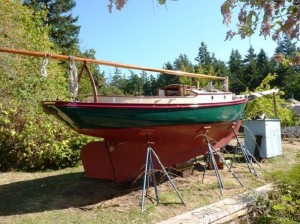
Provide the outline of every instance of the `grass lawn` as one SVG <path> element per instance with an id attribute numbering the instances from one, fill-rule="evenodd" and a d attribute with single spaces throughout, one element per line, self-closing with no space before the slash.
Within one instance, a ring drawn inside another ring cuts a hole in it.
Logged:
<path id="1" fill-rule="evenodd" d="M 296 163 L 295 157 L 300 151 L 300 142 L 291 143 L 287 142 L 283 142 L 283 155 L 266 160 L 261 164 L 262 169 L 255 167 L 259 174 L 259 179 L 249 173 L 246 164 L 242 163 L 234 163 L 234 171 L 245 187 L 241 187 L 238 183 L 226 169 L 222 170 L 221 173 L 225 188 L 224 194 L 220 195 L 219 189 L 213 171 L 208 171 L 202 184 L 202 176 L 203 172 L 195 170 L 192 175 L 191 170 L 185 172 L 185 176 L 175 178 L 174 182 L 187 205 L 185 206 L 181 204 L 169 182 L 161 183 L 158 188 L 160 199 L 160 203 L 157 207 L 147 197 L 145 201 L 146 212 L 141 213 L 141 207 L 142 185 L 138 184 L 132 185 L 100 180 L 93 180 L 83 177 L 83 167 L 70 168 L 62 170 L 49 172 L 38 172 L 32 173 L 14 172 L 0 173 L 0 223 L 122 223 L 154 223 L 185 212 L 252 189 L 269 183 L 270 179 L 270 172 L 282 170 L 288 170 L 292 165 Z M 155 195 L 151 187 L 149 194 L 154 197 Z"/>

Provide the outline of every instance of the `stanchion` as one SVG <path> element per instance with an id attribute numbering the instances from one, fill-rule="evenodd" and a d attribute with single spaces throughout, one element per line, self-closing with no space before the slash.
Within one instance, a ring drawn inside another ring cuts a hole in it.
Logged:
<path id="1" fill-rule="evenodd" d="M 237 135 L 236 130 L 235 132 L 234 127 L 235 123 L 234 122 L 231 126 L 231 128 L 237 141 L 237 145 L 235 149 L 234 148 L 234 153 L 232 158 L 232 162 L 230 168 L 235 160 L 235 157 L 239 150 L 241 152 L 244 158 L 248 168 L 249 172 L 258 177 L 258 174 L 255 169 L 253 165 L 252 160 L 261 168 L 261 167 L 255 157 L 251 154 L 240 140 Z"/>
<path id="2" fill-rule="evenodd" d="M 232 170 L 226 163 L 224 159 L 217 150 L 213 147 L 208 138 L 207 134 L 208 130 L 212 127 L 204 127 L 203 132 L 203 134 L 205 138 L 205 140 L 208 146 L 208 150 L 206 162 L 204 172 L 203 171 L 202 184 L 204 181 L 204 179 L 207 168 L 211 162 L 217 179 L 221 194 L 223 194 L 224 186 L 216 161 L 214 155 L 218 156 L 219 158 L 231 173 L 233 176 L 242 187 L 243 187 L 243 185 L 235 174 Z"/>
<path id="3" fill-rule="evenodd" d="M 149 136 L 152 132 L 153 131 L 144 131 L 142 134 L 146 136 L 147 144 L 146 162 L 145 165 L 144 178 L 142 194 L 142 199 L 141 212 L 145 211 L 144 210 L 145 198 L 148 192 L 150 184 L 150 181 L 152 181 L 155 192 L 156 200 L 156 204 L 160 203 L 159 202 L 159 197 L 158 192 L 154 166 L 152 156 L 154 156 L 154 157 L 160 166 L 164 174 L 165 174 L 182 203 L 182 204 L 186 205 L 183 199 L 178 191 L 176 187 L 165 168 L 162 164 L 159 158 L 155 152 L 151 147 L 150 145 Z"/>

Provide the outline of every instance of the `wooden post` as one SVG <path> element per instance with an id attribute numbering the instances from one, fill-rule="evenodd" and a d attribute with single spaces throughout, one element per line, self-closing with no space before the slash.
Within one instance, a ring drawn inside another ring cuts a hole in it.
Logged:
<path id="1" fill-rule="evenodd" d="M 277 93 L 273 92 L 273 100 L 274 112 L 275 118 L 278 118 L 277 106 L 276 101 L 276 94 Z"/>
<path id="2" fill-rule="evenodd" d="M 86 62 L 85 61 L 84 65 L 89 76 L 90 80 L 93 90 L 94 98 L 94 102 L 96 103 L 98 102 L 97 95 L 98 95 L 97 90 L 93 76 L 89 68 L 88 67 Z"/>

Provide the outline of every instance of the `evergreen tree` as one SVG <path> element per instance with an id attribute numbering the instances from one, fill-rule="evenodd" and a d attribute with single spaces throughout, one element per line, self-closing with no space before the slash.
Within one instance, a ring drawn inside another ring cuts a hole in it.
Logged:
<path id="1" fill-rule="evenodd" d="M 186 54 L 180 54 L 178 58 L 175 59 L 174 64 L 174 70 L 177 70 L 191 73 L 195 73 L 195 69 L 194 66 L 189 60 Z M 192 78 L 181 76 L 183 77 L 179 77 L 179 83 L 184 84 L 192 85 Z"/>
<path id="2" fill-rule="evenodd" d="M 175 59 L 174 64 L 174 70 L 185 71 L 185 72 L 189 72 L 193 73 L 194 71 L 194 66 L 189 60 L 187 56 L 187 55 L 184 54 L 180 54 L 178 58 Z"/>
<path id="3" fill-rule="evenodd" d="M 287 63 L 281 63 L 277 65 L 276 69 L 276 73 L 277 75 L 276 80 L 274 80 L 272 84 L 277 86 L 282 90 L 285 92 L 285 98 L 289 98 L 294 97 L 294 98 L 299 100 L 300 98 L 300 65 L 297 65 L 291 66 Z M 286 59 L 290 59 L 294 57 L 298 52 L 299 55 L 299 50 L 296 46 L 296 41 L 294 44 L 289 37 L 285 36 L 284 35 L 283 39 L 279 40 L 277 44 L 278 44 L 277 49 L 276 47 L 275 53 L 284 55 Z"/>
<path id="4" fill-rule="evenodd" d="M 157 82 L 154 76 L 152 75 L 148 76 L 148 74 L 147 73 L 143 71 L 141 74 L 141 76 L 143 84 L 143 95 L 150 96 L 158 95 L 157 94 Z"/>
<path id="5" fill-rule="evenodd" d="M 249 64 L 255 61 L 257 57 L 257 54 L 256 56 L 255 51 L 253 47 L 251 45 L 247 52 L 247 56 L 246 54 L 245 59 L 243 59 L 243 63 L 248 64 Z"/>
<path id="6" fill-rule="evenodd" d="M 272 82 L 272 85 L 279 87 L 281 90 L 285 92 L 284 98 L 290 98 L 294 97 L 295 99 L 300 100 L 300 66 L 291 66 L 283 64 L 279 64 L 276 68 L 275 72 L 277 75 L 276 79 Z"/>
<path id="7" fill-rule="evenodd" d="M 159 74 L 157 81 L 158 85 L 158 88 L 161 88 L 171 84 L 179 84 L 180 82 L 179 76 L 177 76 L 166 74 Z M 173 65 L 169 62 L 168 62 L 164 65 L 163 69 L 170 70 L 175 70 Z"/>
<path id="8" fill-rule="evenodd" d="M 127 78 L 126 86 L 124 91 L 126 94 L 133 95 L 142 95 L 143 93 L 143 81 L 141 77 L 137 74 L 132 71 L 130 71 L 130 75 L 128 79 Z"/>
<path id="9" fill-rule="evenodd" d="M 268 66 L 269 68 L 269 63 L 268 65 L 269 60 L 267 56 L 265 51 L 262 49 L 261 49 L 257 56 L 257 66 L 260 71 L 261 72 L 265 73 L 265 71 L 269 69 Z"/>
<path id="10" fill-rule="evenodd" d="M 278 45 L 275 51 L 276 54 L 282 54 L 286 56 L 288 58 L 290 58 L 296 55 L 297 51 L 296 42 L 292 42 L 291 38 L 287 36 L 285 36 L 277 42 Z"/>
<path id="11" fill-rule="evenodd" d="M 80 29 L 80 26 L 76 25 L 78 17 L 73 17 L 71 13 L 68 13 L 75 7 L 76 3 L 74 0 L 24 0 L 23 4 L 32 8 L 35 12 L 40 11 L 46 9 L 47 15 L 43 22 L 44 22 L 44 25 L 48 25 L 50 28 L 49 34 L 52 41 L 56 44 L 63 54 L 78 54 L 79 50 L 78 42 L 79 43 L 78 37 Z"/>
<path id="12" fill-rule="evenodd" d="M 300 71 L 298 71 L 298 72 L 291 68 L 286 68 L 285 71 L 286 76 L 284 77 L 283 81 L 283 85 L 281 88 L 281 90 L 283 90 L 285 94 L 284 96 L 286 99 L 293 98 L 300 100 Z"/>
<path id="13" fill-rule="evenodd" d="M 211 56 L 210 52 L 208 51 L 207 46 L 204 42 L 201 42 L 198 53 L 198 55 L 195 59 L 198 63 L 199 69 L 203 71 L 202 72 L 206 74 L 210 74 L 213 75 L 213 68 L 212 63 L 214 56 Z"/>
<path id="14" fill-rule="evenodd" d="M 243 83 L 244 83 L 245 91 L 247 87 L 248 88 L 251 90 L 252 90 L 259 85 L 259 78 L 257 66 L 257 55 L 256 55 L 253 47 L 251 45 L 243 61 L 244 65 L 244 69 L 243 74 L 241 78 Z"/>
<path id="15" fill-rule="evenodd" d="M 115 71 L 112 77 L 112 79 L 109 84 L 120 91 L 120 93 L 124 94 L 125 93 L 126 85 L 127 85 L 127 81 L 125 75 L 121 73 L 121 71 L 117 68 L 115 68 Z"/>
<path id="16" fill-rule="evenodd" d="M 238 50 L 232 50 L 231 53 L 229 61 L 229 68 L 231 73 L 237 73 L 241 70 L 242 66 L 242 57 Z"/>
<path id="17" fill-rule="evenodd" d="M 231 91 L 237 93 L 239 93 L 246 90 L 245 89 L 244 83 L 243 83 L 241 78 L 243 73 L 243 67 L 242 57 L 238 50 L 232 50 L 229 60 L 228 65 L 229 63 L 229 69 L 230 73 L 229 80 L 229 86 Z"/>
<path id="18" fill-rule="evenodd" d="M 207 65 L 211 64 L 212 60 L 210 54 L 210 53 L 207 48 L 207 45 L 203 42 L 201 42 L 198 53 L 198 55 L 195 59 L 199 64 L 203 65 Z"/>
<path id="19" fill-rule="evenodd" d="M 269 73 L 274 73 L 274 63 L 270 61 L 268 57 L 263 49 L 261 49 L 257 56 L 257 70 L 258 74 L 256 82 L 255 81 L 254 85 L 258 86 Z"/>
<path id="20" fill-rule="evenodd" d="M 229 69 L 226 65 L 226 63 L 224 61 L 216 59 L 217 58 L 214 58 L 212 64 L 214 71 L 214 75 L 218 76 L 229 77 L 230 74 Z"/>

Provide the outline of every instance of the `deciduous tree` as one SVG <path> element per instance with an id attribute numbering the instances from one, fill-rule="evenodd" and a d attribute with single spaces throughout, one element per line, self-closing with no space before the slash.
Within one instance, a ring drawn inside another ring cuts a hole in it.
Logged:
<path id="1" fill-rule="evenodd" d="M 221 12 L 223 16 L 223 23 L 227 25 L 231 23 L 233 15 L 238 18 L 237 31 L 228 31 L 226 39 L 230 39 L 237 34 L 243 38 L 253 35 L 258 30 L 259 34 L 265 37 L 270 36 L 276 41 L 282 34 L 288 35 L 290 38 L 300 40 L 300 0 L 229 0 L 225 0 L 221 7 Z M 128 0 L 108 0 L 109 4 L 109 11 L 111 12 L 114 5 L 118 10 L 122 9 Z M 162 5 L 166 4 L 167 0 L 157 0 L 158 3 Z"/>
<path id="2" fill-rule="evenodd" d="M 299 0 L 268 0 L 264 1 L 260 0 L 225 0 L 221 7 L 221 11 L 223 16 L 223 23 L 227 25 L 231 23 L 233 14 L 238 19 L 237 30 L 235 31 L 230 30 L 227 34 L 227 39 L 231 39 L 234 35 L 239 35 L 243 38 L 253 35 L 258 30 L 259 34 L 265 37 L 270 36 L 275 40 L 284 34 L 290 37 L 290 38 L 299 40 L 300 28 L 300 9 Z"/>
<path id="3" fill-rule="evenodd" d="M 67 81 L 61 66 L 54 60 L 49 59 L 50 62 L 47 67 L 48 73 L 48 78 L 42 77 L 40 73 L 42 62 L 40 58 L 36 58 L 2 53 L 0 53 L 0 137 L 0 170 L 17 169 L 29 170 L 40 169 L 60 168 L 69 166 L 76 165 L 79 159 L 79 154 L 77 150 L 83 142 L 85 142 L 86 137 L 78 137 L 78 135 L 72 132 L 56 119 L 44 113 L 40 105 L 41 100 L 55 100 L 58 96 L 64 99 L 68 98 L 67 87 Z M 1 9 L 0 18 L 0 43 L 4 46 L 13 46 L 19 49 L 42 51 L 49 52 L 53 44 L 49 39 L 48 30 L 47 26 L 43 26 L 43 13 L 38 12 L 33 15 L 32 10 L 27 7 L 22 6 L 21 1 L 14 1 L 0 0 Z"/>

